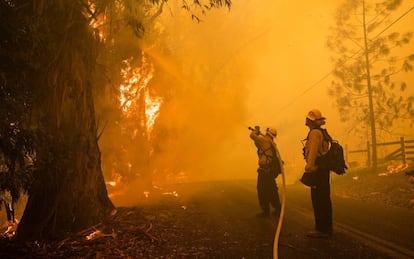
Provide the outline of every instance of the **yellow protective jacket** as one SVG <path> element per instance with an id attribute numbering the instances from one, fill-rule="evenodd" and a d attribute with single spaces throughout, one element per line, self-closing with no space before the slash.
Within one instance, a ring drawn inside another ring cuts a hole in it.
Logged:
<path id="1" fill-rule="evenodd" d="M 276 154 L 276 158 L 279 164 L 281 172 L 283 169 L 283 162 L 281 158 L 277 147 L 273 140 L 270 136 L 266 135 L 258 134 L 259 133 L 255 131 L 251 131 L 250 138 L 253 139 L 256 146 L 258 150 L 257 152 L 258 156 L 258 163 L 259 167 L 263 168 L 267 168 L 269 164 L 273 158 L 274 154 L 271 148 L 273 144 L 273 146 Z"/>
<path id="2" fill-rule="evenodd" d="M 308 135 L 307 142 L 306 140 L 304 155 L 306 162 L 305 171 L 308 172 L 313 172 L 315 171 L 319 168 L 316 164 L 316 160 L 318 157 L 327 153 L 329 149 L 329 142 L 325 140 L 322 131 L 318 129 L 311 129 Z"/>

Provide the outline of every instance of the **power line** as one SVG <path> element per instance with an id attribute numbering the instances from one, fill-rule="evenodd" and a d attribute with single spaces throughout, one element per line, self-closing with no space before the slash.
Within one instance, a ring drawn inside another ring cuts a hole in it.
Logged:
<path id="1" fill-rule="evenodd" d="M 296 102 L 297 98 L 302 97 L 304 95 L 317 85 L 328 77 L 329 77 L 333 70 L 331 71 L 325 75 L 320 79 L 306 89 L 302 93 L 297 96 L 291 101 L 286 105 L 281 108 L 281 112 L 282 111 L 284 110 L 295 102 Z"/>
<path id="2" fill-rule="evenodd" d="M 390 24 L 383 30 L 374 37 L 375 40 L 378 37 L 384 32 L 392 26 L 397 22 L 400 20 L 410 12 L 413 10 L 414 10 L 414 6 L 413 5 L 410 9 L 403 14 Z"/>
<path id="3" fill-rule="evenodd" d="M 279 110 L 283 111 L 295 102 L 296 102 L 298 98 L 303 96 L 304 95 L 319 84 L 321 82 L 330 76 L 329 75 L 335 70 L 331 70 L 317 81 L 304 90 L 302 93 L 297 96 L 286 105 Z M 413 10 L 414 10 L 414 6 L 413 6 L 395 20 L 374 37 L 374 39 L 378 38 L 378 37 L 396 23 Z M 353 55 L 342 62 L 340 63 L 342 64 L 347 63 L 345 62 L 352 58 L 356 55 L 360 53 L 362 49 L 360 49 L 360 50 L 353 54 Z"/>

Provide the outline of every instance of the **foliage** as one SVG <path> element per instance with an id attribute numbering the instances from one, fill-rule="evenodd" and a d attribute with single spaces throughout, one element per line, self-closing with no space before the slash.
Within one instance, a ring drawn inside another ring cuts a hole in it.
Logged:
<path id="1" fill-rule="evenodd" d="M 33 26 L 30 20 L 25 17 L 17 16 L 14 10 L 12 1 L 2 1 L 0 5 L 0 108 L 0 118 L 2 118 L 0 125 L 0 193 L 10 192 L 13 202 L 18 200 L 22 192 L 27 192 L 32 181 L 33 163 L 34 156 L 33 145 L 33 133 L 29 127 L 31 115 L 34 94 L 30 85 L 31 78 L 38 66 L 37 54 L 33 51 L 37 43 L 37 39 L 30 36 L 30 32 Z"/>
<path id="2" fill-rule="evenodd" d="M 16 201 L 20 198 L 20 194 L 28 191 L 33 178 L 33 171 L 34 159 L 32 147 L 33 147 L 32 139 L 32 135 L 30 132 L 20 129 L 14 125 L 5 125 L 3 124 L 0 130 L 0 152 L 1 156 L 0 163 L 0 193 L 9 192 L 13 200 Z"/>
<path id="3" fill-rule="evenodd" d="M 339 7 L 336 18 L 336 24 L 332 34 L 328 40 L 328 47 L 337 55 L 333 55 L 334 67 L 333 74 L 335 78 L 332 82 L 329 93 L 336 101 L 342 120 L 351 123 L 353 131 L 359 131 L 364 132 L 370 124 L 370 112 L 368 102 L 369 95 L 372 94 L 375 121 L 377 128 L 383 132 L 390 132 L 397 122 L 408 121 L 413 127 L 414 119 L 414 96 L 410 94 L 406 76 L 413 70 L 414 54 L 405 53 L 414 33 L 395 31 L 389 17 L 394 13 L 401 4 L 402 0 L 373 1 L 365 0 L 365 7 L 363 11 L 363 1 L 346 1 Z M 368 92 L 367 77 L 367 64 L 365 54 L 365 38 L 367 42 L 367 49 L 369 60 L 370 77 L 372 92 Z M 364 37 L 364 29 L 367 33 L 367 38 Z M 363 23 L 364 14 L 367 22 Z"/>

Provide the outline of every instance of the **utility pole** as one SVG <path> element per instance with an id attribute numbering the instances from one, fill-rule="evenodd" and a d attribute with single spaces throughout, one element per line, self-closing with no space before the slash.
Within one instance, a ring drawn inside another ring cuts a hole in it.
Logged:
<path id="1" fill-rule="evenodd" d="M 376 135 L 375 114 L 373 104 L 373 97 L 370 73 L 370 65 L 369 56 L 368 43 L 366 25 L 365 1 L 366 0 L 363 0 L 363 13 L 363 21 L 364 43 L 364 48 L 366 65 L 367 79 L 368 94 L 369 106 L 369 115 L 371 131 L 372 149 L 372 168 L 371 168 L 373 172 L 376 172 L 377 168 L 377 142 Z"/>

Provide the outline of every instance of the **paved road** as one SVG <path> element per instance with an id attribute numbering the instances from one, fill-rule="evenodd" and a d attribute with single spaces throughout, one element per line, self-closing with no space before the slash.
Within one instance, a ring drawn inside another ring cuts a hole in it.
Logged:
<path id="1" fill-rule="evenodd" d="M 304 235 L 313 228 L 313 219 L 308 189 L 300 185 L 287 186 L 286 207 L 284 219 L 278 245 L 278 258 L 414 258 L 414 214 L 408 210 L 388 208 L 384 206 L 336 197 L 333 197 L 335 235 L 330 239 L 309 239 Z M 185 241 L 193 250 L 202 244 L 205 256 L 209 258 L 272 258 L 274 251 L 273 241 L 277 225 L 277 219 L 261 219 L 255 218 L 255 214 L 259 212 L 254 181 L 227 181 L 190 184 L 186 184 L 178 187 L 178 191 L 181 195 L 179 203 L 185 205 L 187 215 L 176 215 L 181 221 L 191 220 L 192 229 L 201 233 L 204 238 L 202 242 L 196 241 L 199 237 L 193 235 L 193 241 Z"/>
<path id="2" fill-rule="evenodd" d="M 335 234 L 332 241 L 326 244 L 332 244 L 334 251 L 326 251 L 327 258 L 330 252 L 338 257 L 345 257 L 365 258 L 359 253 L 367 253 L 367 256 L 373 258 L 414 258 L 414 214 L 406 209 L 394 208 L 388 207 L 383 205 L 332 196 L 333 206 Z M 306 221 L 303 225 L 302 229 L 312 227 L 313 219 L 309 195 L 309 190 L 302 186 L 287 186 L 287 213 L 285 219 L 284 233 L 295 232 L 295 227 L 291 226 L 297 224 L 297 219 Z M 315 249 L 322 251 L 326 249 L 318 244 Z M 297 214 L 302 214 L 303 219 Z M 296 240 L 287 239 L 292 242 Z M 281 239 L 283 242 L 283 234 Z M 360 247 L 361 251 L 357 251 Z"/>

